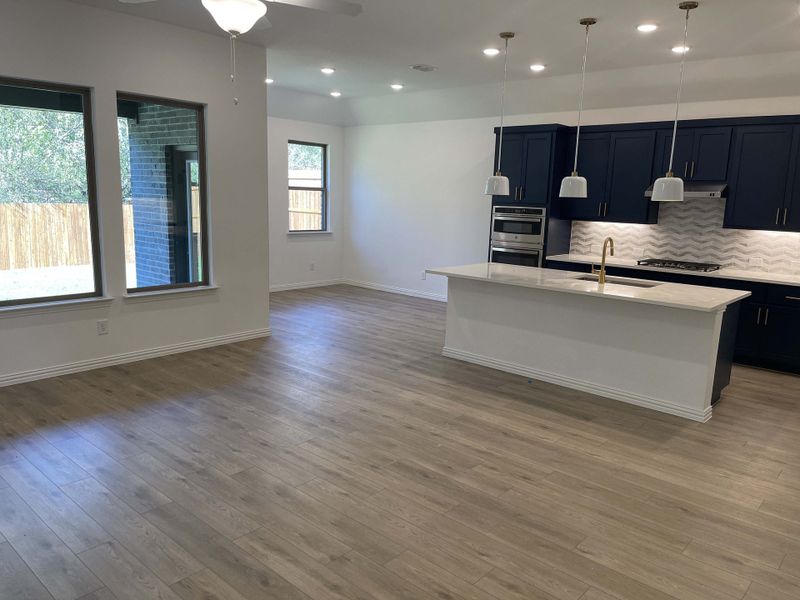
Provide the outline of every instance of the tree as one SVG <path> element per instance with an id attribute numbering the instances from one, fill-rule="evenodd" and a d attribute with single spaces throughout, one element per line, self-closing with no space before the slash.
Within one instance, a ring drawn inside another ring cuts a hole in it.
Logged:
<path id="1" fill-rule="evenodd" d="M 87 202 L 88 193 L 83 118 L 81 113 L 0 106 L 0 203 L 19 202 L 41 203 L 64 202 L 72 203 Z"/>

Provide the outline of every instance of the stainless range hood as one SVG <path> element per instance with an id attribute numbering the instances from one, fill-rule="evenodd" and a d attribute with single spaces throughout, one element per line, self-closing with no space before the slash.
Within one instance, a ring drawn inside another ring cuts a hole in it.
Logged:
<path id="1" fill-rule="evenodd" d="M 684 182 L 684 199 L 726 199 L 727 183 L 706 183 Z M 645 191 L 645 198 L 652 198 L 653 194 L 653 185 Z"/>

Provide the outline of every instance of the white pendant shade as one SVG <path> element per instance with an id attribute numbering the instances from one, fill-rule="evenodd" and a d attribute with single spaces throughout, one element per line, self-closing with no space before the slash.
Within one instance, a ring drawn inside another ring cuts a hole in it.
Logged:
<path id="1" fill-rule="evenodd" d="M 212 16 L 221 29 L 231 34 L 243 34 L 249 31 L 267 12 L 267 6 L 259 0 L 202 0 L 202 4 Z"/>
<path id="2" fill-rule="evenodd" d="M 490 176 L 487 180 L 485 192 L 486 195 L 501 196 L 510 196 L 510 189 L 509 180 L 506 176 L 499 175 Z"/>
<path id="3" fill-rule="evenodd" d="M 684 201 L 684 183 L 682 179 L 672 176 L 668 176 L 657 179 L 654 184 L 652 197 L 652 201 L 657 202 L 680 202 Z"/>
<path id="4" fill-rule="evenodd" d="M 565 177 L 562 181 L 559 196 L 562 198 L 577 198 L 584 199 L 588 197 L 588 186 L 586 178 L 575 174 Z"/>

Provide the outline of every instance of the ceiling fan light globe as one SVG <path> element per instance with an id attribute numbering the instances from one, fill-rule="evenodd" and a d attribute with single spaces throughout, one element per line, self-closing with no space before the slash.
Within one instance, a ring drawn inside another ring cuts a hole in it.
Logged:
<path id="1" fill-rule="evenodd" d="M 580 176 L 576 175 L 567 176 L 562 180 L 559 197 L 564 198 L 578 198 L 583 199 L 588 198 L 588 186 L 586 178 Z"/>
<path id="2" fill-rule="evenodd" d="M 487 180 L 485 195 L 496 196 L 510 196 L 510 187 L 508 178 L 499 174 L 498 175 L 490 176 Z"/>
<path id="3" fill-rule="evenodd" d="M 230 34 L 240 35 L 248 32 L 267 12 L 267 6 L 259 0 L 202 0 L 202 4 L 212 16 L 219 27 Z"/>
<path id="4" fill-rule="evenodd" d="M 676 177 L 669 176 L 656 179 L 653 187 L 652 202 L 680 202 L 684 201 L 684 183 L 682 179 Z"/>

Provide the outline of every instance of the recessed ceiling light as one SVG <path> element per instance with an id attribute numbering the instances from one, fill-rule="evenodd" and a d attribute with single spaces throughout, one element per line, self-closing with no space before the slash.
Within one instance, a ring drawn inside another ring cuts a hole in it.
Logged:
<path id="1" fill-rule="evenodd" d="M 268 85 L 270 85 L 274 83 L 274 79 L 270 78 L 266 78 L 265 83 Z"/>
<path id="2" fill-rule="evenodd" d="M 335 68 L 331 67 L 323 67 L 322 69 L 321 67 L 321 72 L 326 75 L 331 75 L 335 73 Z"/>
<path id="3" fill-rule="evenodd" d="M 400 91 L 400 90 L 404 89 L 404 85 L 401 83 L 393 83 L 392 85 L 391 83 L 391 88 L 396 91 Z"/>
<path id="4" fill-rule="evenodd" d="M 499 55 L 501 51 L 499 49 L 495 48 L 487 48 L 483 50 L 483 52 L 486 56 L 493 57 Z"/>
<path id="5" fill-rule="evenodd" d="M 677 54 L 681 54 L 686 53 L 691 50 L 691 47 L 679 45 L 672 48 L 672 52 L 673 52 Z"/>
<path id="6" fill-rule="evenodd" d="M 658 28 L 658 26 L 654 24 L 642 24 L 637 27 L 637 28 L 639 32 L 648 33 L 655 32 Z"/>
<path id="7" fill-rule="evenodd" d="M 342 93 L 339 91 L 332 91 L 330 94 L 332 97 L 337 98 L 341 97 Z"/>
<path id="8" fill-rule="evenodd" d="M 529 68 L 534 72 L 540 72 L 545 70 L 546 66 L 544 64 L 536 63 L 538 64 L 532 64 Z"/>

